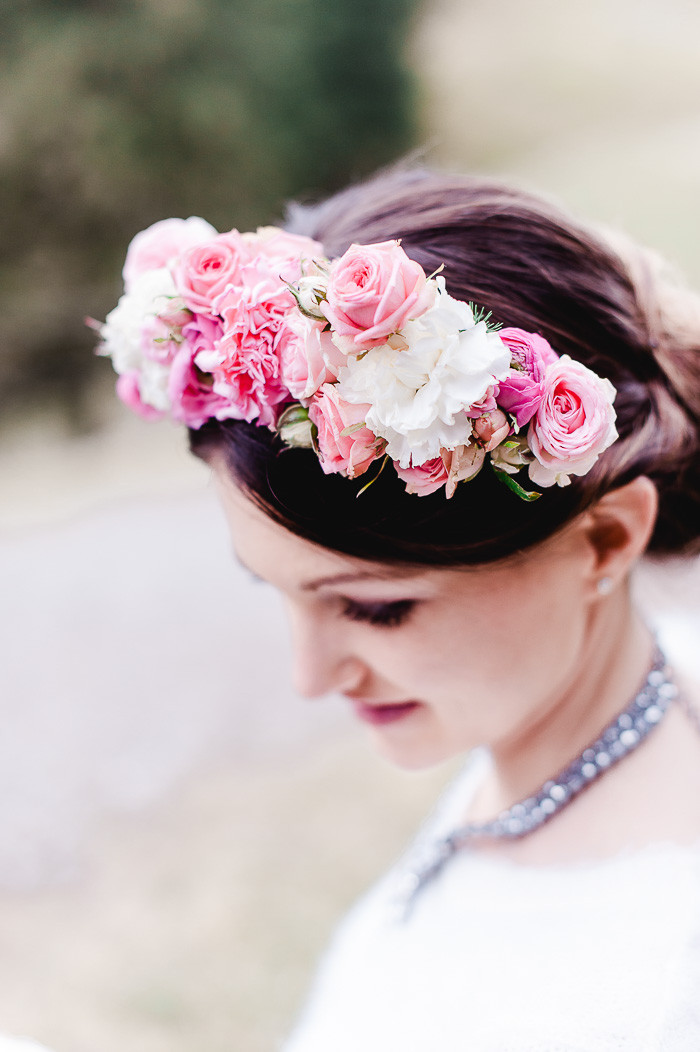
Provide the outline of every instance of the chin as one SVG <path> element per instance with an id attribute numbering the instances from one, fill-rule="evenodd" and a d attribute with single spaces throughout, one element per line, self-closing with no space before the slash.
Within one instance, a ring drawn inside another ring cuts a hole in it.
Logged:
<path id="1" fill-rule="evenodd" d="M 424 771 L 437 767 L 463 753 L 465 750 L 440 745 L 436 742 L 418 741 L 411 742 L 407 741 L 388 740 L 386 736 L 379 734 L 374 734 L 372 743 L 375 750 L 381 757 L 392 765 L 402 770 L 409 771 Z"/>

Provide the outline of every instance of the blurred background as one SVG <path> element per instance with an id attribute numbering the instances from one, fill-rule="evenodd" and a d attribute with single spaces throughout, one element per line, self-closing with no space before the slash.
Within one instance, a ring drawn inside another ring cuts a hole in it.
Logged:
<path id="1" fill-rule="evenodd" d="M 104 318 L 120 294 L 119 272 L 128 241 L 139 229 L 164 216 L 202 215 L 221 230 L 275 222 L 290 198 L 313 199 L 416 149 L 431 164 L 500 175 L 555 196 L 582 215 L 618 226 L 664 252 L 697 284 L 700 280 L 700 7 L 689 0 L 500 0 L 3 0 L 0 4 L 0 650 L 2 717 L 0 741 L 0 1030 L 31 1033 L 62 1052 L 272 1051 L 288 1030 L 322 945 L 343 908 L 395 856 L 451 771 L 404 775 L 377 761 L 339 703 L 302 703 L 286 685 L 286 631 L 274 597 L 234 568 L 204 468 L 186 456 L 181 430 L 132 418 L 115 400 L 110 365 L 96 357 L 84 317 Z M 649 572 L 638 585 L 672 648 L 687 660 L 700 627 L 698 566 Z"/>

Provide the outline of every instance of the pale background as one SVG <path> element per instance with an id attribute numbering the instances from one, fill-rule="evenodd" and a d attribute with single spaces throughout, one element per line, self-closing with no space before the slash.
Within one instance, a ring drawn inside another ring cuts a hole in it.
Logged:
<path id="1" fill-rule="evenodd" d="M 4 435 L 0 451 L 0 623 L 3 715 L 0 760 L 0 1029 L 31 1033 L 63 1052 L 271 1051 L 290 1025 L 318 952 L 341 911 L 399 850 L 450 770 L 408 776 L 374 758 L 338 701 L 301 702 L 286 685 L 287 639 L 279 608 L 269 590 L 251 584 L 234 566 L 204 467 L 186 457 L 182 433 L 167 425 L 145 425 L 110 402 L 103 431 L 88 438 L 66 437 L 60 420 L 44 416 Z M 434 162 L 503 174 L 558 197 L 586 216 L 615 224 L 664 251 L 698 281 L 700 228 L 700 7 L 680 0 L 499 3 L 444 0 L 427 4 L 412 36 L 409 59 L 419 75 L 422 137 Z M 645 588 L 650 607 L 663 613 L 668 644 L 690 659 L 700 623 L 698 566 L 669 578 L 657 571 Z"/>

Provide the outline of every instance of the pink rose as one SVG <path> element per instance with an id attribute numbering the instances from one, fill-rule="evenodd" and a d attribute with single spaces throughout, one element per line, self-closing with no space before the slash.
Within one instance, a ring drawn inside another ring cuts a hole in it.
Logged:
<path id="1" fill-rule="evenodd" d="M 223 333 L 214 352 L 205 352 L 197 356 L 195 364 L 215 375 L 214 391 L 230 401 L 232 417 L 249 421 L 258 418 L 263 425 L 273 426 L 276 418 L 275 406 L 289 399 L 289 392 L 281 378 L 281 357 L 287 353 L 285 344 L 297 338 L 286 322 L 286 316 L 296 307 L 293 296 L 282 282 L 271 275 L 266 266 L 256 261 L 241 268 L 241 286 L 229 290 L 218 300 L 223 322 Z"/>
<path id="2" fill-rule="evenodd" d="M 293 234 L 276 227 L 259 228 L 255 234 L 244 235 L 254 255 L 267 257 L 274 273 L 289 282 L 296 282 L 302 274 L 302 261 L 308 261 L 323 255 L 323 246 L 318 242 L 305 236 Z"/>
<path id="3" fill-rule="evenodd" d="M 435 492 L 444 486 L 448 479 L 448 471 L 442 457 L 436 457 L 420 465 L 401 468 L 398 462 L 394 462 L 394 467 L 398 476 L 406 483 L 406 489 L 409 494 L 424 496 Z"/>
<path id="4" fill-rule="evenodd" d="M 408 257 L 397 241 L 389 241 L 367 246 L 352 245 L 331 269 L 326 301 L 321 308 L 337 334 L 350 340 L 358 350 L 383 344 L 391 334 L 395 333 L 410 319 L 418 317 L 432 305 L 434 298 L 434 288 L 429 284 L 422 268 Z"/>
<path id="5" fill-rule="evenodd" d="M 162 418 L 166 413 L 142 401 L 139 386 L 139 371 L 129 371 L 118 376 L 116 383 L 116 393 L 120 400 L 129 408 L 134 411 L 145 419 L 153 420 Z"/>
<path id="6" fill-rule="evenodd" d="M 345 358 L 332 341 L 329 331 L 323 332 L 323 324 L 318 324 L 307 318 L 297 311 L 292 311 L 287 318 L 287 324 L 296 338 L 285 341 L 281 354 L 282 380 L 295 399 L 308 399 L 326 382 L 337 380 L 339 369 L 344 364 Z"/>
<path id="7" fill-rule="evenodd" d="M 617 437 L 613 404 L 616 392 L 609 380 L 603 379 L 582 364 L 565 355 L 547 367 L 543 382 L 543 399 L 528 429 L 528 443 L 536 459 L 529 467 L 530 479 L 540 486 L 567 485 L 570 474 L 584 475 L 592 468 L 601 452 L 614 442 Z"/>
<path id="8" fill-rule="evenodd" d="M 477 443 L 486 453 L 494 449 L 510 435 L 511 426 L 505 414 L 498 408 L 477 418 L 473 424 L 473 434 Z"/>
<path id="9" fill-rule="evenodd" d="M 248 244 L 240 234 L 234 230 L 188 249 L 180 257 L 174 267 L 173 276 L 177 288 L 187 307 L 195 313 L 213 315 L 217 313 L 216 301 L 229 287 L 241 284 L 241 268 L 250 261 L 251 253 Z"/>
<path id="10" fill-rule="evenodd" d="M 450 499 L 453 495 L 459 482 L 472 480 L 479 472 L 485 462 L 486 451 L 474 443 L 465 443 L 450 451 L 446 450 L 442 451 L 442 458 L 447 471 L 446 498 Z"/>
<path id="11" fill-rule="evenodd" d="M 204 351 L 211 351 L 222 334 L 221 323 L 202 315 L 196 317 L 182 329 L 185 341 L 172 361 L 168 383 L 168 393 L 171 401 L 173 418 L 192 428 L 199 428 L 210 418 L 225 419 L 229 416 L 229 401 L 213 391 L 213 377 L 199 369 L 195 364 L 195 358 Z"/>
<path id="12" fill-rule="evenodd" d="M 490 413 L 497 408 L 497 404 L 498 384 L 490 385 L 487 390 L 485 395 L 479 400 L 475 402 L 465 411 L 467 416 L 471 419 L 475 419 L 486 413 Z"/>
<path id="13" fill-rule="evenodd" d="M 141 351 L 144 357 L 150 360 L 167 364 L 172 361 L 179 349 L 181 342 L 181 330 L 179 326 L 171 324 L 159 314 L 157 315 L 146 315 L 143 320 L 140 336 Z M 188 312 L 186 318 L 188 319 L 192 316 Z"/>
<path id="14" fill-rule="evenodd" d="M 170 261 L 192 246 L 208 240 L 216 235 L 216 230 L 204 220 L 198 217 L 191 217 L 186 220 L 175 218 L 167 219 L 157 222 L 135 235 L 128 247 L 123 273 L 127 293 L 138 276 L 146 271 L 166 267 Z"/>
<path id="15" fill-rule="evenodd" d="M 309 406 L 309 418 L 318 430 L 318 444 L 322 469 L 327 474 L 339 472 L 353 478 L 361 475 L 382 452 L 385 444 L 363 425 L 369 405 L 355 405 L 345 402 L 338 394 L 336 384 L 326 383 L 312 399 Z"/>
<path id="16" fill-rule="evenodd" d="M 511 357 L 517 364 L 504 379 L 500 381 L 497 398 L 499 406 L 513 414 L 519 427 L 528 423 L 535 413 L 542 399 L 543 391 L 542 383 L 546 368 L 558 360 L 558 356 L 544 338 L 535 333 L 529 333 L 519 328 L 507 328 L 499 331 L 498 335 L 511 352 Z"/>

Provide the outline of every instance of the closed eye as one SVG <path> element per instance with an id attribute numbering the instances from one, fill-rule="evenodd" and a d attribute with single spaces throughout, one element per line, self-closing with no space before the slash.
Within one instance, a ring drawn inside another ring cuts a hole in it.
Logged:
<path id="1" fill-rule="evenodd" d="M 365 622 L 373 625 L 390 628 L 397 627 L 407 621 L 417 604 L 417 600 L 400 600 L 389 602 L 362 602 L 344 597 L 342 613 L 344 617 L 352 621 Z"/>

